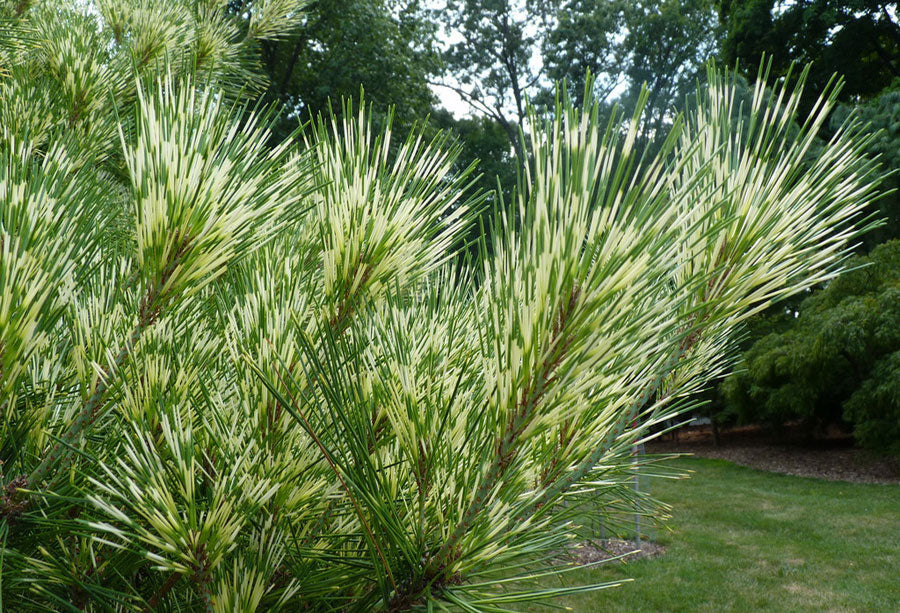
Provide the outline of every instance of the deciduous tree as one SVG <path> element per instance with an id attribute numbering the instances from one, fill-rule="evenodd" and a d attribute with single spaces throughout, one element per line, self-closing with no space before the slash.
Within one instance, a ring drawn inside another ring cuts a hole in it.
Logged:
<path id="1" fill-rule="evenodd" d="M 858 268 L 831 282 L 825 289 L 810 296 L 793 312 L 782 316 L 781 330 L 763 336 L 745 353 L 745 367 L 722 384 L 726 408 L 747 422 L 761 422 L 777 426 L 796 420 L 804 420 L 811 429 L 844 422 L 850 424 L 858 441 L 863 445 L 884 450 L 896 449 L 900 438 L 900 398 L 897 394 L 897 354 L 900 346 L 900 242 L 890 241 L 875 248 L 869 256 L 858 256 L 847 264 Z"/>
<path id="2" fill-rule="evenodd" d="M 842 93 L 843 101 L 874 97 L 900 75 L 900 23 L 897 19 L 899 3 L 874 0 L 800 0 L 788 2 L 780 0 L 719 0 L 719 12 L 725 31 L 722 46 L 722 60 L 728 64 L 740 63 L 743 69 L 754 71 L 764 54 L 773 61 L 775 74 L 784 74 L 793 61 L 811 64 L 810 80 L 811 90 L 804 100 L 804 108 L 809 108 L 815 99 L 815 91 L 825 86 L 835 73 L 843 75 L 847 83 Z"/>

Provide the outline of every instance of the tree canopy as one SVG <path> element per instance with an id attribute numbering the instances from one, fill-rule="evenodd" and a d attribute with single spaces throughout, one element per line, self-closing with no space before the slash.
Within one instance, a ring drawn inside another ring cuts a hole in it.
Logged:
<path id="1" fill-rule="evenodd" d="M 340 114 L 342 99 L 357 99 L 363 89 L 368 103 L 372 105 L 376 121 L 383 121 L 392 108 L 396 127 L 405 132 L 429 113 L 437 101 L 427 83 L 441 68 L 435 44 L 436 25 L 418 0 L 316 0 L 307 4 L 298 20 L 284 36 L 261 43 L 262 67 L 269 83 L 265 98 L 283 105 L 286 114 L 281 136 L 312 116 L 330 109 Z"/>
<path id="2" fill-rule="evenodd" d="M 725 30 L 721 51 L 721 61 L 732 65 L 737 61 L 744 69 L 752 71 L 760 64 L 764 55 L 773 61 L 776 74 L 785 74 L 792 62 L 811 65 L 810 84 L 812 92 L 820 89 L 837 73 L 846 80 L 841 99 L 849 101 L 874 97 L 900 75 L 900 23 L 898 19 L 898 3 L 872 0 L 718 0 L 720 17 Z M 807 109 L 815 94 L 810 93 L 805 102 Z"/>

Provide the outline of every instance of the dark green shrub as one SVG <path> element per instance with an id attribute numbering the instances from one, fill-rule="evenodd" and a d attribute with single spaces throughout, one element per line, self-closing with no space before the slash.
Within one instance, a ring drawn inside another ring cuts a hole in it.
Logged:
<path id="1" fill-rule="evenodd" d="M 745 352 L 743 369 L 727 378 L 721 385 L 726 410 L 738 415 L 741 421 L 777 425 L 800 419 L 812 427 L 847 421 L 861 445 L 883 449 L 895 448 L 900 438 L 898 423 L 900 395 L 900 359 L 896 356 L 900 348 L 900 241 L 894 240 L 877 247 L 869 256 L 852 258 L 848 263 L 851 270 L 802 302 L 796 312 L 781 317 L 788 322 L 786 330 L 764 335 Z"/>

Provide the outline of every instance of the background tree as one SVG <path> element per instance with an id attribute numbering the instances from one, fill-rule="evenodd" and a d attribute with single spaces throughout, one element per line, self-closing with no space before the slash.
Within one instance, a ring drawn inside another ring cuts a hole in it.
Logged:
<path id="1" fill-rule="evenodd" d="M 630 3 L 622 1 L 599 2 L 595 0 L 569 0 L 560 4 L 553 14 L 554 23 L 542 40 L 541 51 L 545 68 L 545 78 L 552 82 L 566 81 L 569 94 L 575 102 L 580 102 L 585 92 L 585 79 L 588 74 L 592 75 L 594 88 L 592 95 L 599 100 L 608 99 L 616 89 L 625 83 L 628 58 L 624 44 L 623 26 Z"/>
<path id="2" fill-rule="evenodd" d="M 383 123 L 390 109 L 394 109 L 394 126 L 404 134 L 409 131 L 415 121 L 421 121 L 434 107 L 436 100 L 427 83 L 440 68 L 435 42 L 436 24 L 418 0 L 314 0 L 306 5 L 303 15 L 288 36 L 264 41 L 261 46 L 264 70 L 269 82 L 266 99 L 284 106 L 285 116 L 278 135 L 282 137 L 317 113 L 326 111 L 330 104 L 336 113 L 340 113 L 342 99 L 355 99 L 365 89 L 367 102 L 372 105 L 375 122 Z"/>
<path id="3" fill-rule="evenodd" d="M 672 111 L 683 107 L 685 95 L 694 88 L 694 84 L 702 75 L 701 67 L 717 52 L 718 25 L 713 3 L 709 0 L 650 0 L 630 3 L 630 7 L 625 13 L 625 35 L 623 46 L 629 58 L 625 70 L 628 86 L 624 99 L 626 109 L 633 104 L 645 83 L 649 93 L 643 134 L 645 139 L 660 139 L 666 124 L 672 120 Z"/>
<path id="4" fill-rule="evenodd" d="M 890 241 L 875 248 L 869 256 L 858 256 L 847 265 L 859 268 L 843 275 L 804 300 L 796 311 L 772 316 L 766 326 L 770 331 L 754 343 L 744 355 L 745 368 L 723 382 L 724 410 L 744 422 L 761 422 L 776 426 L 792 421 L 802 420 L 810 430 L 843 423 L 850 424 L 859 443 L 876 449 L 896 451 L 900 435 L 900 372 L 897 368 L 897 356 L 900 349 L 900 241 Z"/>
<path id="5" fill-rule="evenodd" d="M 632 109 L 645 83 L 649 90 L 644 135 L 663 134 L 673 107 L 681 107 L 682 99 L 702 72 L 701 67 L 717 51 L 717 14 L 711 0 L 626 2 L 591 0 L 571 0 L 541 3 L 501 1 L 493 2 L 448 2 L 445 20 L 453 41 L 445 53 L 446 75 L 459 84 L 450 84 L 475 110 L 498 121 L 512 137 L 522 125 L 524 101 L 528 96 L 546 108 L 552 107 L 553 82 L 566 80 L 570 94 L 576 102 L 584 94 L 585 76 L 590 72 L 596 98 L 610 102 L 616 98 Z"/>
<path id="6" fill-rule="evenodd" d="M 441 86 L 451 88 L 476 110 L 492 118 L 505 130 L 512 145 L 519 148 L 519 131 L 524 128 L 528 96 L 533 94 L 541 83 L 542 69 L 537 53 L 546 28 L 548 9 L 554 4 L 529 0 L 448 0 L 443 11 L 443 20 L 451 37 L 449 46 L 444 53 L 446 79 Z"/>
<path id="7" fill-rule="evenodd" d="M 897 20 L 898 3 L 873 0 L 800 0 L 789 2 L 778 0 L 719 0 L 719 12 L 725 31 L 722 45 L 721 60 L 729 65 L 739 62 L 743 70 L 755 70 L 764 54 L 773 60 L 775 74 L 784 75 L 792 62 L 811 63 L 810 82 L 811 90 L 817 90 L 825 85 L 835 73 L 842 75 L 846 81 L 841 100 L 850 101 L 874 97 L 900 75 L 900 24 Z M 804 100 L 805 109 L 812 104 L 815 95 L 809 93 Z"/>

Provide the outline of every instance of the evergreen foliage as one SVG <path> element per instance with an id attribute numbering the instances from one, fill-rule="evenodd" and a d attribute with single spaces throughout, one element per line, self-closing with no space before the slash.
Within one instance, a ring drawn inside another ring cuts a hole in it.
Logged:
<path id="1" fill-rule="evenodd" d="M 810 160 L 810 148 L 836 101 L 833 89 L 795 132 L 799 92 L 756 85 L 747 115 L 735 113 L 734 78 L 714 71 L 655 159 L 639 157 L 634 146 L 642 115 L 600 123 L 598 104 L 588 95 L 582 110 L 561 99 L 548 117 L 529 116 L 529 160 L 516 201 L 502 210 L 477 266 L 450 261 L 479 208 L 480 197 L 468 191 L 472 169 L 455 172 L 458 149 L 415 131 L 393 146 L 390 124 L 376 130 L 364 109 L 323 118 L 270 148 L 275 117 L 236 101 L 266 84 L 254 71 L 261 41 L 287 34 L 301 7 L 293 0 L 255 0 L 236 15 L 217 2 L 110 0 L 95 4 L 5 4 L 0 53 L 0 442 L 0 603 L 16 610 L 400 611 L 418 608 L 492 611 L 598 586 L 531 590 L 526 580 L 553 572 L 559 551 L 573 541 L 572 513 L 587 501 L 609 522 L 632 496 L 633 445 L 649 437 L 650 427 L 686 409 L 685 398 L 725 371 L 732 332 L 754 312 L 835 276 L 858 233 L 877 178 L 849 124 Z"/>

